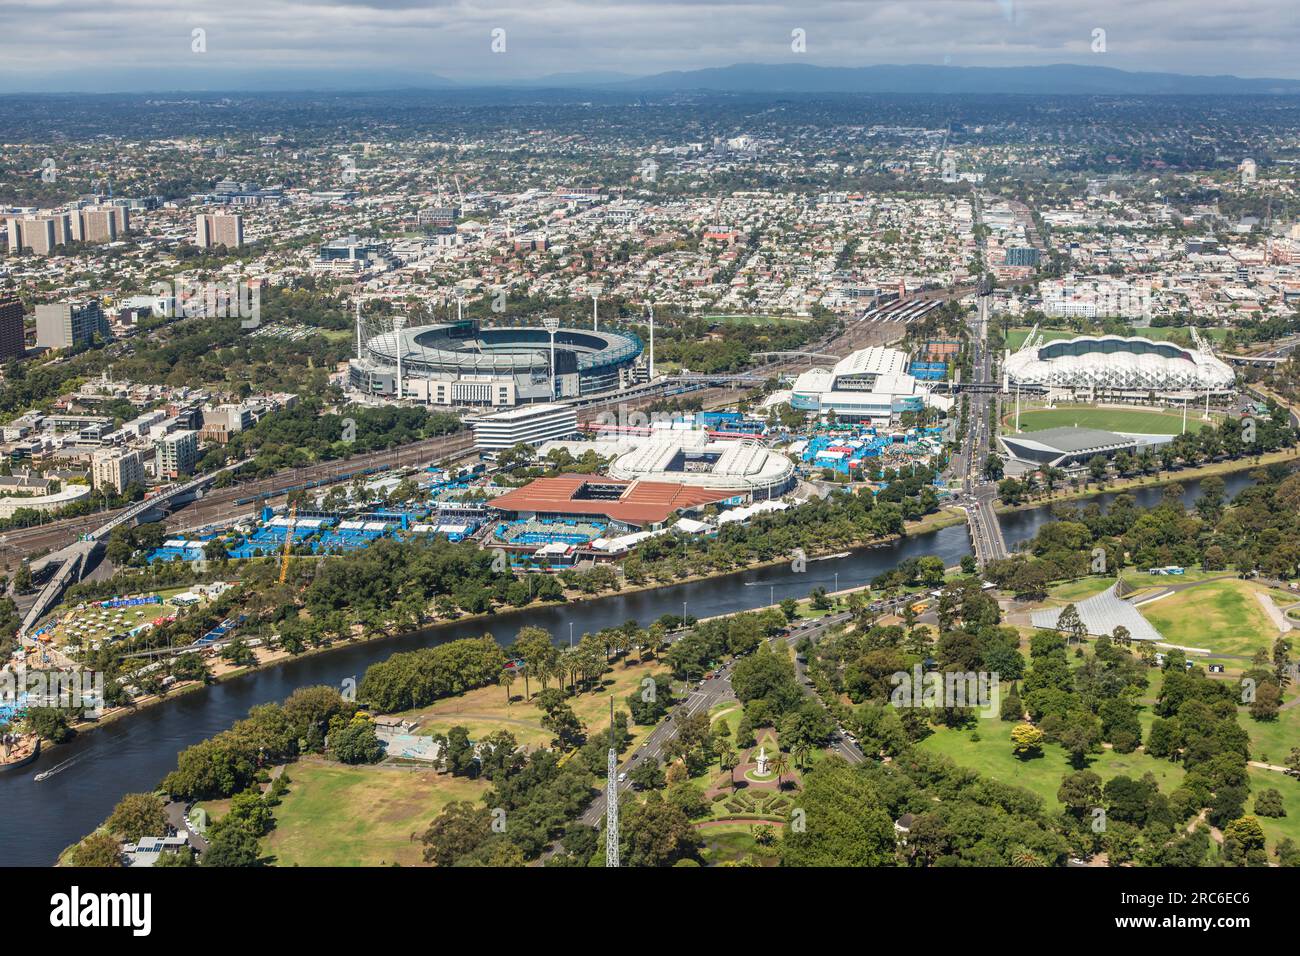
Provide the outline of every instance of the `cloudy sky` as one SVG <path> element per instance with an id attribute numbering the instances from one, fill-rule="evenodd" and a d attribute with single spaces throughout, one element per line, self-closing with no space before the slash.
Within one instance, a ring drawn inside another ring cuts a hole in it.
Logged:
<path id="1" fill-rule="evenodd" d="M 1295 0 L 681 0 L 0 0 L 0 91 L 222 89 L 304 85 L 346 86 L 362 77 L 416 82 L 431 73 L 464 83 L 509 82 L 559 73 L 649 73 L 751 62 L 859 66 L 881 63 L 948 63 L 959 66 L 1007 66 L 1072 62 L 1136 70 L 1300 78 L 1300 19 Z M 791 52 L 791 33 L 798 28 L 806 34 L 806 53 Z M 1105 30 L 1105 53 L 1092 51 L 1096 29 Z M 493 30 L 504 30 L 504 52 L 493 53 Z"/>

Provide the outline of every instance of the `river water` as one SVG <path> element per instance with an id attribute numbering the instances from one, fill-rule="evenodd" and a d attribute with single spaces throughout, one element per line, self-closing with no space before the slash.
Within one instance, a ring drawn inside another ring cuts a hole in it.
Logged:
<path id="1" fill-rule="evenodd" d="M 501 614 L 489 621 L 457 623 L 294 660 L 190 693 L 78 736 L 68 745 L 48 748 L 37 762 L 19 771 L 0 774 L 0 866 L 50 866 L 60 851 L 99 825 L 124 793 L 152 790 L 174 766 L 180 750 L 229 727 L 255 705 L 285 699 L 295 688 L 317 684 L 339 686 L 346 677 L 360 678 L 368 665 L 398 652 L 488 632 L 507 645 L 523 625 L 546 627 L 560 643 L 600 629 L 634 619 L 647 623 L 666 613 L 705 617 L 765 606 L 788 597 L 805 598 L 814 587 L 859 587 L 909 557 L 937 555 L 950 567 L 971 551 L 966 525 L 957 525 L 876 547 L 858 550 L 843 558 L 809 561 L 803 573 L 794 573 L 788 564 L 740 572 L 720 578 L 539 609 Z M 1034 535 L 1051 514 L 1041 507 L 1003 516 L 1002 524 L 1009 548 Z M 1224 477 L 1229 497 L 1251 483 L 1245 471 Z M 1151 488 L 1134 493 L 1140 506 L 1151 507 L 1162 499 L 1163 489 Z M 1186 482 L 1183 499 L 1188 505 L 1200 494 L 1197 482 Z M 58 766 L 64 768 L 37 784 L 33 775 Z M 1114 495 L 1097 498 L 1105 507 Z"/>

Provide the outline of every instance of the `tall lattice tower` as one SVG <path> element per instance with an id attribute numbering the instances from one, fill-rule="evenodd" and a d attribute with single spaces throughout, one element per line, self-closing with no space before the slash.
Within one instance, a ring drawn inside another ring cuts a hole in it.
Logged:
<path id="1" fill-rule="evenodd" d="M 617 768 L 618 764 L 614 720 L 614 700 L 610 700 L 610 743 L 607 762 L 606 823 L 606 867 L 619 867 L 619 833 Z"/>

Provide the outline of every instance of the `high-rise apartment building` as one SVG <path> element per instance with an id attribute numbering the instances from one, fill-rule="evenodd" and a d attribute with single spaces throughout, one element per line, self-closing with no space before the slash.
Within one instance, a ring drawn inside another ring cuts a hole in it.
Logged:
<path id="1" fill-rule="evenodd" d="M 76 348 L 90 343 L 96 334 L 106 341 L 110 336 L 109 325 L 98 300 L 90 299 L 82 303 L 64 303 L 36 306 L 37 346 L 53 349 Z"/>
<path id="2" fill-rule="evenodd" d="M 177 479 L 191 474 L 198 460 L 197 447 L 197 432 L 193 430 L 179 430 L 163 436 L 157 443 L 157 473 L 159 478 Z"/>
<path id="3" fill-rule="evenodd" d="M 201 214 L 196 216 L 196 245 L 205 249 L 221 246 L 229 248 L 238 248 L 243 246 L 243 223 L 242 216 L 235 214 Z"/>
<path id="4" fill-rule="evenodd" d="M 11 295 L 0 295 L 0 362 L 15 358 L 22 358 L 25 353 L 24 312 L 21 300 Z"/>
<path id="5" fill-rule="evenodd" d="M 107 488 L 121 495 L 130 484 L 144 485 L 146 480 L 144 467 L 145 455 L 143 451 L 134 449 L 107 448 L 95 451 L 92 455 L 92 476 L 94 489 Z"/>
<path id="6" fill-rule="evenodd" d="M 29 250 L 38 255 L 50 255 L 57 247 L 73 241 L 93 243 L 113 241 L 126 234 L 129 229 L 129 208 L 119 205 L 85 207 L 72 210 L 8 219 L 8 247 L 10 252 Z"/>

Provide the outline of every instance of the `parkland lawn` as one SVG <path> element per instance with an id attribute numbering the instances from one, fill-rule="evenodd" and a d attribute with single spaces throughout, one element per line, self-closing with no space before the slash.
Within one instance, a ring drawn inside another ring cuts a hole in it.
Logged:
<path id="1" fill-rule="evenodd" d="M 421 865 L 423 846 L 411 834 L 420 834 L 450 801 L 468 800 L 478 804 L 489 783 L 425 770 L 413 771 L 372 766 L 349 766 L 332 762 L 307 760 L 293 763 L 286 770 L 291 782 L 280 804 L 274 808 L 276 827 L 261 843 L 263 856 L 274 856 L 276 866 L 342 866 Z"/>
<path id="2" fill-rule="evenodd" d="M 1280 819 L 1256 815 L 1265 832 L 1270 858 L 1273 849 L 1280 840 L 1287 837 L 1300 845 L 1300 781 L 1278 772 L 1249 768 L 1251 796 L 1245 809 L 1248 814 L 1255 814 L 1255 795 L 1264 789 L 1276 789 L 1282 794 L 1286 815 Z"/>
<path id="3" fill-rule="evenodd" d="M 1155 409 L 1097 407 L 1089 405 L 1058 405 L 1051 409 L 1026 409 L 1022 406 L 1020 426 L 1022 432 L 1033 432 L 1052 428 L 1073 426 L 1128 433 L 1174 435 L 1183 432 L 1182 413 Z M 1188 432 L 1196 432 L 1207 423 L 1201 421 L 1201 412 L 1192 407 L 1188 410 L 1186 428 Z M 1015 415 L 1013 411 L 1004 418 L 1004 431 L 1014 429 Z"/>
<path id="4" fill-rule="evenodd" d="M 1167 642 L 1182 646 L 1206 649 L 1219 654 L 1249 657 L 1262 648 L 1270 651 L 1280 631 L 1261 606 L 1257 594 L 1269 592 L 1261 586 L 1241 579 L 1230 578 L 1200 585 L 1141 606 L 1137 609 L 1162 635 Z M 1179 579 L 1172 577 L 1160 580 L 1174 584 Z"/>
<path id="5" fill-rule="evenodd" d="M 529 681 L 530 700 L 524 701 L 525 685 L 521 676 L 510 688 L 511 700 L 507 703 L 506 691 L 501 685 L 495 684 L 440 700 L 429 706 L 395 715 L 405 719 L 419 721 L 418 734 L 446 733 L 453 725 L 465 726 L 472 741 L 500 730 L 512 732 L 520 746 L 533 748 L 549 746 L 554 735 L 540 725 L 543 713 L 533 701 L 542 686 L 535 680 Z M 662 662 L 652 659 L 638 664 L 634 654 L 628 667 L 621 658 L 605 671 L 598 686 L 566 700 L 577 716 L 590 731 L 608 728 L 610 698 L 614 699 L 616 709 L 627 711 L 625 698 L 634 691 L 640 691 L 643 679 L 667 669 Z M 629 729 L 634 741 L 652 728 L 632 724 Z"/>
<path id="6" fill-rule="evenodd" d="M 958 765 L 972 769 L 1005 784 L 1024 788 L 1042 797 L 1046 810 L 1053 811 L 1061 808 L 1056 796 L 1063 778 L 1075 770 L 1061 746 L 1045 744 L 1041 756 L 1022 761 L 1013 755 L 1010 734 L 1015 724 L 995 718 L 981 718 L 974 725 L 980 739 L 972 742 L 970 728 L 957 730 L 939 728 L 917 746 L 921 749 L 948 756 Z M 1151 757 L 1140 751 L 1124 755 L 1106 748 L 1101 753 L 1089 755 L 1085 768 L 1097 773 L 1104 781 L 1123 774 L 1137 780 L 1149 771 L 1154 774 L 1162 792 L 1167 794 L 1181 784 L 1185 773 L 1180 764 Z"/>

